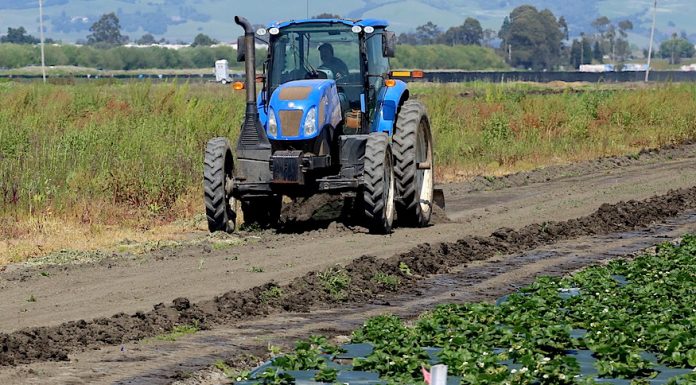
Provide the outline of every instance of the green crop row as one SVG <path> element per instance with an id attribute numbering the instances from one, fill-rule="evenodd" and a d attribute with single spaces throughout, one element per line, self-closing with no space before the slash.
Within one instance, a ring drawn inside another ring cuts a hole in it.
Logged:
<path id="1" fill-rule="evenodd" d="M 217 85 L 128 83 L 83 83 L 75 85 L 52 85 L 0 83 L 0 213 L 17 215 L 72 214 L 77 206 L 88 206 L 97 202 L 177 218 L 170 210 L 182 194 L 200 194 L 202 155 L 206 141 L 215 136 L 226 136 L 235 141 L 243 113 L 243 95 Z M 536 93 L 541 89 L 525 85 L 508 84 L 498 85 L 481 83 L 456 85 L 413 84 L 411 93 L 427 104 L 434 133 L 439 179 L 522 170 L 544 165 L 617 154 L 636 153 L 643 147 L 654 147 L 696 138 L 696 85 L 669 85 L 635 90 L 607 89 L 591 85 L 583 93 L 568 92 L 546 95 Z M 91 222 L 105 219 L 92 217 Z"/>
<path id="2" fill-rule="evenodd" d="M 677 246 L 667 243 L 659 246 L 656 253 L 638 257 L 634 260 L 615 260 L 604 266 L 594 266 L 567 277 L 540 277 L 533 284 L 506 298 L 497 305 L 485 303 L 441 305 L 407 325 L 397 317 L 386 315 L 372 318 L 352 334 L 352 343 L 368 343 L 375 348 L 369 356 L 352 360 L 354 370 L 378 372 L 383 379 L 395 384 L 422 384 L 421 368 L 437 362 L 448 365 L 450 375 L 460 377 L 462 384 L 490 385 L 499 384 L 594 384 L 595 377 L 629 379 L 633 385 L 646 384 L 667 367 L 684 369 L 676 376 L 663 382 L 671 385 L 696 383 L 696 294 L 693 286 L 696 275 L 696 236 L 688 235 Z M 298 343 L 294 352 L 277 358 L 258 383 L 273 383 L 284 375 L 283 370 L 312 370 L 329 371 L 329 357 L 338 350 L 319 337 Z M 426 348 L 438 348 L 434 361 Z M 649 360 L 651 353 L 660 364 Z M 587 374 L 589 359 L 591 372 Z"/>

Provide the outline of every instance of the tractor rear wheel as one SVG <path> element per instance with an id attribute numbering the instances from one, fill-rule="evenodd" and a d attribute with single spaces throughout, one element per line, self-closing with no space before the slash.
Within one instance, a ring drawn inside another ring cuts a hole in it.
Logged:
<path id="1" fill-rule="evenodd" d="M 391 232 L 394 215 L 394 197 L 395 193 L 393 159 L 388 136 L 383 133 L 369 135 L 366 145 L 364 165 L 364 189 L 363 194 L 364 212 L 370 232 L 374 233 L 387 234 Z"/>
<path id="2" fill-rule="evenodd" d="M 395 131 L 392 138 L 394 151 L 397 198 L 395 202 L 398 220 L 400 225 L 420 227 L 428 225 L 432 214 L 433 190 L 433 155 L 432 136 L 428 119 L 425 108 L 420 102 L 407 100 L 402 106 L 397 117 Z"/>
<path id="3" fill-rule="evenodd" d="M 236 223 L 235 201 L 231 194 L 234 180 L 233 177 L 233 158 L 229 142 L 226 138 L 220 137 L 212 139 L 207 143 L 204 162 L 204 197 L 208 227 L 211 232 L 224 231 L 229 233 L 234 232 Z"/>
<path id="4" fill-rule="evenodd" d="M 282 206 L 282 196 L 270 196 L 268 197 L 263 197 L 251 198 L 243 200 L 241 205 L 243 216 L 245 226 L 257 226 L 264 229 L 276 226 L 278 223 Z"/>

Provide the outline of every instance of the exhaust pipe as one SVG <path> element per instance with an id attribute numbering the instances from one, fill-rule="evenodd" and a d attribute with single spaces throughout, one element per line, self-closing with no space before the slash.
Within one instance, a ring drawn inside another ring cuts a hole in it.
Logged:
<path id="1" fill-rule="evenodd" d="M 242 126 L 237 146 L 238 152 L 238 157 L 259 160 L 268 160 L 268 156 L 267 152 L 271 146 L 265 131 L 259 120 L 259 116 L 256 101 L 256 83 L 255 60 L 255 40 L 253 27 L 247 19 L 239 16 L 235 16 L 235 23 L 244 28 L 245 54 L 246 92 L 246 104 L 245 119 Z"/>
<path id="2" fill-rule="evenodd" d="M 245 17 L 235 16 L 235 22 L 244 29 L 245 49 L 246 94 L 247 105 L 252 104 L 256 107 L 255 101 L 256 95 L 255 70 L 255 49 L 254 32 L 251 24 Z"/>

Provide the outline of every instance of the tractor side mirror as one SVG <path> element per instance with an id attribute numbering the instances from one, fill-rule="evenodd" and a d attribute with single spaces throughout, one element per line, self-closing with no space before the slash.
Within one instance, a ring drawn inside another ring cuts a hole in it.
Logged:
<path id="1" fill-rule="evenodd" d="M 382 35 L 383 45 L 383 56 L 389 58 L 395 57 L 395 53 L 397 40 L 395 32 L 388 31 L 384 31 Z"/>
<path id="2" fill-rule="evenodd" d="M 237 42 L 237 62 L 244 62 L 245 60 L 246 45 L 245 42 L 245 35 L 244 37 L 243 35 L 238 37 Z"/>

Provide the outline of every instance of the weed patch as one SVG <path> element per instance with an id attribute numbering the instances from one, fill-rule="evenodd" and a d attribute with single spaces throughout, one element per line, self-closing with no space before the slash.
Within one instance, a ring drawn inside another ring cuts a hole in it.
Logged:
<path id="1" fill-rule="evenodd" d="M 339 267 L 333 267 L 322 272 L 318 273 L 318 277 L 325 289 L 331 296 L 335 300 L 339 301 L 345 299 L 347 296 L 347 292 L 350 282 L 350 277 L 346 272 L 346 271 Z"/>
<path id="2" fill-rule="evenodd" d="M 153 337 L 154 340 L 161 341 L 168 341 L 172 342 L 184 336 L 194 334 L 200 330 L 198 325 L 194 323 L 189 325 L 180 325 L 176 326 L 168 333 L 160 335 Z"/>
<path id="3" fill-rule="evenodd" d="M 399 285 L 400 285 L 401 281 L 399 277 L 395 275 L 379 272 L 374 275 L 372 279 L 373 281 L 382 285 L 391 290 L 396 290 Z"/>
<path id="4" fill-rule="evenodd" d="M 274 286 L 262 292 L 260 296 L 263 302 L 266 303 L 274 299 L 278 299 L 282 297 L 283 296 L 283 292 L 281 288 L 277 286 Z"/>
<path id="5" fill-rule="evenodd" d="M 222 372 L 227 378 L 234 379 L 238 376 L 235 375 L 237 374 L 225 361 L 221 360 L 217 360 L 214 364 L 214 367 Z"/>
<path id="6" fill-rule="evenodd" d="M 256 266 L 251 266 L 248 270 L 249 272 L 256 273 L 260 273 L 264 272 L 264 269 L 262 267 Z"/>

